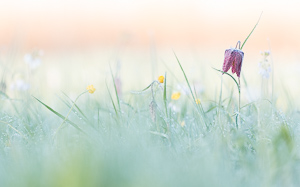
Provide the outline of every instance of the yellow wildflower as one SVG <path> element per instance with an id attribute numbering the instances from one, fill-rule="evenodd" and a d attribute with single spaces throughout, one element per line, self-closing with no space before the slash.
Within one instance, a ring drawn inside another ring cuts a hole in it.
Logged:
<path id="1" fill-rule="evenodd" d="M 185 121 L 182 121 L 180 125 L 183 127 L 185 126 Z"/>
<path id="2" fill-rule="evenodd" d="M 96 90 L 93 85 L 91 85 L 87 86 L 86 90 L 87 89 L 89 93 L 93 94 L 95 91 Z"/>
<path id="3" fill-rule="evenodd" d="M 178 100 L 180 98 L 181 94 L 180 92 L 176 92 L 172 94 L 171 97 L 172 100 Z"/>
<path id="4" fill-rule="evenodd" d="M 200 104 L 201 102 L 201 100 L 199 99 L 195 99 L 196 104 Z"/>
<path id="5" fill-rule="evenodd" d="M 164 76 L 159 76 L 158 79 L 159 82 L 162 83 L 164 82 Z"/>

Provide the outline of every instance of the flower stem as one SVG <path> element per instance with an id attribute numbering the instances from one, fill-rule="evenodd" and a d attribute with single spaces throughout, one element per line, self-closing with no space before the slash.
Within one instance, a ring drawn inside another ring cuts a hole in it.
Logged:
<path id="1" fill-rule="evenodd" d="M 241 43 L 242 42 L 238 41 L 235 48 L 237 48 L 239 44 L 239 48 L 237 49 L 241 49 Z"/>
<path id="2" fill-rule="evenodd" d="M 219 100 L 218 113 L 218 117 L 220 128 L 221 126 L 222 134 L 224 131 L 224 127 L 222 122 L 221 121 L 221 116 L 220 112 L 221 108 L 222 96 L 222 90 L 223 80 L 223 76 L 221 76 L 221 86 Z"/>
<path id="3" fill-rule="evenodd" d="M 240 110 L 241 106 L 240 108 L 241 98 L 240 83 L 240 78 L 238 78 L 239 92 L 239 96 L 238 111 L 238 122 L 237 129 L 239 125 L 240 127 L 241 125 L 241 119 L 240 114 Z"/>

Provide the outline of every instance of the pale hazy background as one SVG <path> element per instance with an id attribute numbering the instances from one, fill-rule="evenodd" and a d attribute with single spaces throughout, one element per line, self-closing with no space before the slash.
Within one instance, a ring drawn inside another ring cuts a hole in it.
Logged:
<path id="1" fill-rule="evenodd" d="M 267 38 L 271 41 L 273 50 L 281 50 L 292 53 L 299 52 L 300 36 L 300 20 L 299 1 L 278 1 L 274 0 L 266 1 L 244 1 L 238 0 L 224 1 L 220 0 L 204 1 L 161 1 L 157 0 L 133 1 L 85 1 L 81 0 L 71 1 L 61 1 L 29 0 L 25 1 L 0 1 L 0 20 L 1 24 L 0 41 L 1 45 L 9 45 L 16 41 L 25 48 L 37 47 L 51 50 L 102 47 L 116 46 L 122 40 L 128 40 L 128 47 L 137 48 L 148 48 L 152 38 L 158 47 L 173 47 L 177 46 L 186 47 L 202 47 L 211 50 L 215 48 L 222 48 L 232 45 L 238 40 L 243 40 L 252 28 L 262 11 L 264 12 L 259 26 L 244 50 L 254 50 L 258 47 L 267 48 Z"/>
<path id="2" fill-rule="evenodd" d="M 284 80 L 288 89 L 295 91 L 294 95 L 299 92 L 295 86 L 298 82 L 294 77 L 300 73 L 300 1 L 278 1 L 274 0 L 264 1 L 255 0 L 249 1 L 236 0 L 226 1 L 219 0 L 193 1 L 150 0 L 138 1 L 124 1 L 118 0 L 104 1 L 70 0 L 66 1 L 50 0 L 38 0 L 16 1 L 0 1 L 0 55 L 4 56 L 16 50 L 17 61 L 22 61 L 24 54 L 40 48 L 44 51 L 43 62 L 44 69 L 38 79 L 47 81 L 47 88 L 55 89 L 67 88 L 71 83 L 65 80 L 66 75 L 74 81 L 78 80 L 83 81 L 84 85 L 96 80 L 103 80 L 107 77 L 108 63 L 112 64 L 113 68 L 122 79 L 124 87 L 132 88 L 138 88 L 167 71 L 163 63 L 169 64 L 169 68 L 180 74 L 172 50 L 176 52 L 190 76 L 207 81 L 209 75 L 213 73 L 206 69 L 212 66 L 221 68 L 225 49 L 236 45 L 237 40 L 244 41 L 263 11 L 261 21 L 243 49 L 245 53 L 243 70 L 247 78 L 255 86 L 260 87 L 257 71 L 257 65 L 261 57 L 259 51 L 271 50 L 278 82 Z M 220 81 L 212 78 L 212 82 Z M 64 72 L 67 68 L 68 74 Z"/>

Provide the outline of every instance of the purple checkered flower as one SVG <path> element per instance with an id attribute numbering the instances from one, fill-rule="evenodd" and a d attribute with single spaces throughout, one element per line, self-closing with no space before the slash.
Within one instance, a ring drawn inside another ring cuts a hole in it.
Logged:
<path id="1" fill-rule="evenodd" d="M 223 72 L 227 72 L 231 67 L 233 75 L 235 72 L 239 78 L 240 77 L 240 73 L 241 71 L 243 58 L 244 56 L 244 52 L 238 49 L 230 48 L 225 51 L 225 54 L 223 66 Z"/>

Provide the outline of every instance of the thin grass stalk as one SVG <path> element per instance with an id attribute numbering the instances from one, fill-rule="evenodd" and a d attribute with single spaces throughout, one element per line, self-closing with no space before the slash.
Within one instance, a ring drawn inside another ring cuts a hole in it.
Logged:
<path id="1" fill-rule="evenodd" d="M 220 112 L 221 108 L 222 96 L 222 90 L 223 80 L 223 76 L 221 76 L 221 86 L 219 98 L 218 114 L 219 124 L 222 131 L 223 133 L 224 131 L 223 123 L 221 123 L 221 119 Z"/>
<path id="2" fill-rule="evenodd" d="M 111 94 L 108 87 L 107 82 L 106 84 L 107 90 L 109 94 L 112 104 L 116 114 L 117 118 L 118 120 L 119 118 L 118 111 L 114 102 Z"/>
<path id="3" fill-rule="evenodd" d="M 216 69 L 214 70 L 218 71 L 229 76 L 233 79 L 237 86 L 239 95 L 238 108 L 238 114 L 236 114 L 236 126 L 238 129 L 238 125 L 240 121 L 240 102 L 241 98 L 240 100 L 241 95 L 240 86 L 240 79 L 239 77 L 237 82 L 236 79 L 231 75 L 226 72 L 224 72 L 215 68 L 212 69 Z"/>
<path id="4" fill-rule="evenodd" d="M 120 100 L 118 94 L 115 82 L 115 79 L 110 65 L 110 71 L 114 86 L 115 93 L 117 101 L 119 112 L 121 112 Z"/>
<path id="5" fill-rule="evenodd" d="M 167 89 L 166 85 L 167 77 L 167 73 L 165 72 L 164 87 L 164 91 L 163 96 L 164 104 L 166 115 L 167 131 L 168 132 L 170 132 L 170 121 L 168 113 L 167 102 L 167 92 L 166 94 L 167 90 L 165 89 Z"/>
<path id="6" fill-rule="evenodd" d="M 12 129 L 24 138 L 27 139 L 24 135 L 10 124 L 10 123 L 3 121 L 0 120 L 0 123 L 3 123 L 10 127 Z"/>
<path id="7" fill-rule="evenodd" d="M 88 118 L 87 117 L 79 107 L 75 104 L 76 109 L 77 109 L 82 116 L 88 121 Z M 63 96 L 64 94 L 66 98 L 67 97 L 74 105 L 74 102 L 66 93 L 62 92 Z"/>
<path id="8" fill-rule="evenodd" d="M 53 109 L 49 106 L 44 103 L 35 97 L 33 95 L 32 97 L 38 101 L 38 102 L 44 106 L 53 113 L 60 118 L 64 120 L 65 118 L 65 116 L 64 116 Z M 81 131 L 83 130 L 79 128 L 78 125 L 71 121 L 67 119 L 66 120 L 67 122 L 75 128 L 85 134 L 87 134 L 83 131 Z"/>
<path id="9" fill-rule="evenodd" d="M 193 99 L 194 105 L 196 107 L 197 111 L 199 114 L 202 121 L 206 127 L 207 129 L 208 127 L 208 125 L 206 123 L 205 114 L 203 110 L 201 114 L 201 110 L 200 112 L 199 108 L 197 105 L 198 104 L 195 104 L 196 99 L 193 92 L 189 82 L 186 75 L 184 70 L 175 52 L 173 51 L 174 54 L 180 67 L 182 71 L 188 86 Z"/>
<path id="10" fill-rule="evenodd" d="M 241 119 L 240 114 L 240 110 L 241 106 L 240 108 L 241 100 L 241 95 L 240 82 L 240 78 L 238 78 L 239 90 L 239 96 L 238 111 L 238 122 L 237 129 L 240 125 L 241 127 Z"/>
<path id="11" fill-rule="evenodd" d="M 89 91 L 86 91 L 84 92 L 79 95 L 78 95 L 69 111 L 68 112 L 63 121 L 57 129 L 54 135 L 55 138 L 55 136 L 61 128 L 64 123 L 65 123 L 68 118 L 68 117 L 76 104 L 76 102 L 80 97 L 81 96 Z"/>
<path id="12" fill-rule="evenodd" d="M 240 50 L 242 50 L 245 44 L 255 29 L 259 22 L 261 18 L 263 12 L 261 12 L 260 16 L 257 22 L 254 27 L 250 33 L 244 41 L 241 47 L 240 46 Z"/>
<path id="13" fill-rule="evenodd" d="M 268 39 L 269 52 L 270 52 L 271 65 L 272 77 L 272 91 L 271 95 L 272 107 L 272 117 L 274 113 L 274 112 L 273 108 L 274 110 L 274 65 L 272 53 L 270 42 Z"/>
<path id="14" fill-rule="evenodd" d="M 167 98 L 166 94 L 167 96 L 166 89 L 166 79 L 167 81 L 166 72 L 165 75 L 164 86 L 164 90 L 163 97 L 165 109 L 167 119 L 168 117 L 167 102 Z"/>

